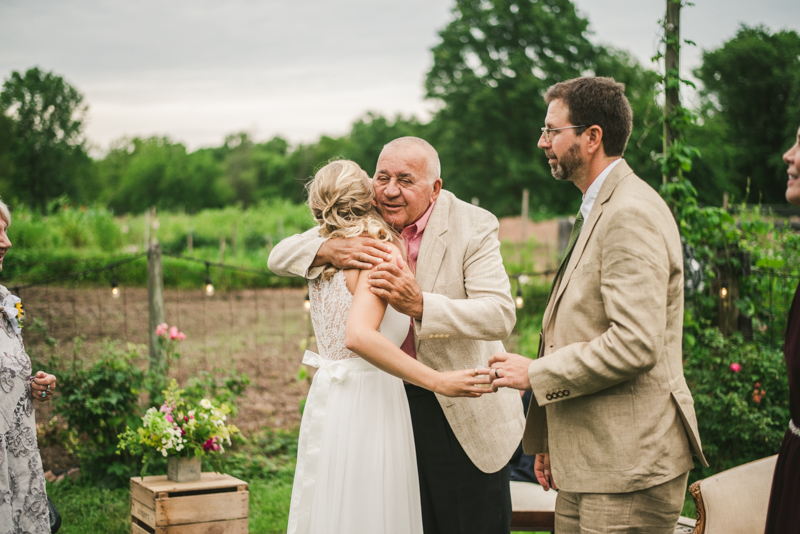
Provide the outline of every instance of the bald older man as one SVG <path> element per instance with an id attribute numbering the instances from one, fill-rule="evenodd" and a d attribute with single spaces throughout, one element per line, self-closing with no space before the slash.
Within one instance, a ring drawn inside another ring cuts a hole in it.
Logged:
<path id="1" fill-rule="evenodd" d="M 286 239 L 277 245 L 269 257 L 269 268 L 278 275 L 316 278 L 327 263 L 342 269 L 374 269 L 370 279 L 372 291 L 410 318 L 409 333 L 402 348 L 408 355 L 439 371 L 485 366 L 492 354 L 501 350 L 515 323 L 515 310 L 500 253 L 497 219 L 486 211 L 457 199 L 442 187 L 439 157 L 432 145 L 421 139 L 407 136 L 388 143 L 381 152 L 373 180 L 377 209 L 388 222 L 401 232 L 408 249 L 408 266 L 391 263 L 387 246 L 370 238 L 320 239 L 316 229 Z M 524 424 L 520 396 L 509 389 L 477 398 L 450 398 L 407 384 L 406 390 L 410 408 L 417 456 L 425 534 L 509 532 L 511 516 L 508 461 L 521 439 Z"/>

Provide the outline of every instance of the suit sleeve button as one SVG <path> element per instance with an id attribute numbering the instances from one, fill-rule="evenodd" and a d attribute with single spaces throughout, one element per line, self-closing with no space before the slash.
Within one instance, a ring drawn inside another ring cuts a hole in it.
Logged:
<path id="1" fill-rule="evenodd" d="M 546 396 L 546 400 L 552 400 L 552 396 L 551 394 L 547 394 Z"/>
<path id="2" fill-rule="evenodd" d="M 564 396 L 569 396 L 570 393 L 569 390 L 565 390 L 564 392 Z"/>

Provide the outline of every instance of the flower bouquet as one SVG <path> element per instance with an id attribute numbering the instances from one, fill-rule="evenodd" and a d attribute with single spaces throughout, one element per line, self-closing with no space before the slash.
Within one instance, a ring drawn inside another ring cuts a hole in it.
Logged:
<path id="1" fill-rule="evenodd" d="M 226 424 L 227 415 L 231 412 L 230 406 L 224 403 L 216 407 L 209 399 L 202 399 L 195 405 L 189 403 L 180 396 L 185 392 L 177 387 L 177 381 L 173 380 L 164 392 L 165 402 L 158 408 L 150 407 L 142 418 L 142 427 L 135 430 L 129 427 L 119 437 L 118 451 L 126 450 L 135 455 L 143 455 L 142 478 L 150 464 L 159 455 L 168 458 L 170 479 L 175 480 L 172 467 L 189 461 L 196 472 L 195 480 L 200 478 L 200 458 L 205 456 L 215 471 L 221 473 L 223 469 L 225 446 L 231 446 L 231 436 L 240 431 L 234 425 Z M 187 481 L 187 477 L 176 481 Z"/>

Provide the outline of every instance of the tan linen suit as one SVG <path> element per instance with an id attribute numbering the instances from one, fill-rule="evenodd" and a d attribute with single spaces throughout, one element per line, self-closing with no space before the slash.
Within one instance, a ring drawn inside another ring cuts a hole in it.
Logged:
<path id="1" fill-rule="evenodd" d="M 459 200 L 450 192 L 441 190 L 423 235 L 417 264 L 416 279 L 423 293 L 424 308 L 422 321 L 414 321 L 417 359 L 433 369 L 445 371 L 462 369 L 466 366 L 485 366 L 493 353 L 504 351 L 502 341 L 508 337 L 516 321 L 509 280 L 502 263 L 497 236 L 499 227 L 497 219 L 487 211 Z M 436 395 L 451 428 L 470 460 L 484 473 L 494 473 L 505 466 L 520 442 L 524 425 L 523 410 L 518 392 L 510 389 L 476 398 L 453 398 Z M 302 276 L 311 280 L 321 273 L 322 267 L 310 268 L 319 248 L 324 241 L 315 228 L 283 240 L 271 252 L 268 263 L 270 269 L 280 276 Z"/>
<path id="2" fill-rule="evenodd" d="M 692 452 L 707 466 L 700 443 L 693 401 L 683 375 L 682 358 L 683 288 L 684 284 L 682 250 L 677 225 L 665 202 L 622 161 L 608 175 L 578 238 L 558 288 L 549 301 L 543 319 L 543 336 L 538 359 L 531 363 L 528 374 L 536 401 L 530 404 L 522 446 L 527 454 L 549 452 L 553 477 L 560 490 L 579 493 L 624 493 L 642 490 L 673 480 L 693 467 Z"/>

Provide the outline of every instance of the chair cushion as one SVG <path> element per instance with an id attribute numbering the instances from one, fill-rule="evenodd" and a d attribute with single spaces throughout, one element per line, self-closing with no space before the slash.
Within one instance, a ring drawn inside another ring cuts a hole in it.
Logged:
<path id="1" fill-rule="evenodd" d="M 694 484 L 690 489 L 697 502 L 698 488 L 702 506 L 698 502 L 698 527 L 696 532 L 704 534 L 750 534 L 764 531 L 773 475 L 777 459 L 775 455 L 724 471 Z"/>
<path id="2" fill-rule="evenodd" d="M 512 511 L 527 511 L 554 512 L 557 492 L 553 490 L 548 491 L 544 491 L 541 485 L 527 482 L 511 481 L 510 483 L 512 506 Z"/>

